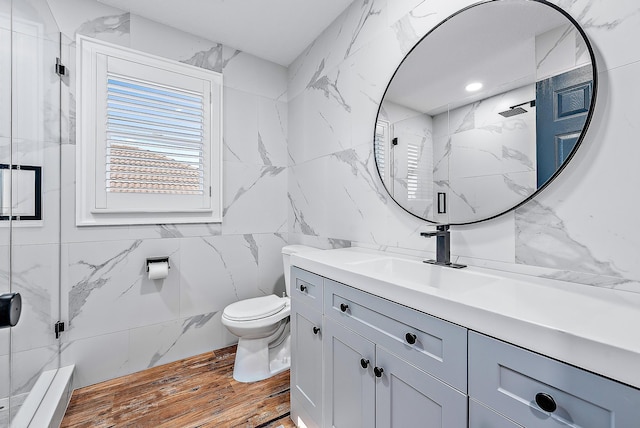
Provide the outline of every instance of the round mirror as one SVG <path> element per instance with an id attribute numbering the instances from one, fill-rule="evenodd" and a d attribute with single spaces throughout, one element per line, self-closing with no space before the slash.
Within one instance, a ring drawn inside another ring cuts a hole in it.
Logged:
<path id="1" fill-rule="evenodd" d="M 595 104 L 597 76 L 593 51 L 583 31 L 571 17 L 557 6 L 538 0 L 491 0 L 468 7 L 446 19 L 427 34 L 404 58 L 389 84 L 378 111 L 374 137 L 374 151 L 378 171 L 389 194 L 406 211 L 429 222 L 454 225 L 474 223 L 499 216 L 526 202 L 553 180 L 572 158 L 586 132 Z"/>

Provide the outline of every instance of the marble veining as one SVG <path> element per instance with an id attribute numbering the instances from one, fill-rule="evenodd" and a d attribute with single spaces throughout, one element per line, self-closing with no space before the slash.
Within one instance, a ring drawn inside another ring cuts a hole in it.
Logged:
<path id="1" fill-rule="evenodd" d="M 131 20 L 130 13 L 124 13 L 122 14 L 99 17 L 85 22 L 77 28 L 76 33 L 93 37 L 95 37 L 101 34 L 109 34 L 124 35 L 130 33 L 130 26 Z"/>
<path id="2" fill-rule="evenodd" d="M 207 239 L 203 238 L 201 240 L 217 254 L 219 259 L 222 264 L 229 279 L 228 283 L 231 285 L 236 300 L 240 300 L 237 283 L 234 279 L 233 272 L 226 260 L 226 256 L 214 243 Z"/>
<path id="3" fill-rule="evenodd" d="M 506 186 L 509 190 L 515 194 L 525 197 L 532 195 L 537 189 L 534 187 L 522 184 L 516 181 L 508 174 L 503 174 L 503 180 Z"/>
<path id="4" fill-rule="evenodd" d="M 173 339 L 173 341 L 161 350 L 156 351 L 147 365 L 147 368 L 155 367 L 162 358 L 169 353 L 180 340 L 189 330 L 201 328 L 211 321 L 218 312 L 211 312 L 213 313 L 203 314 L 186 319 L 182 324 L 180 333 Z"/>
<path id="5" fill-rule="evenodd" d="M 339 106 L 347 112 L 351 112 L 351 107 L 344 98 L 338 86 L 338 82 L 340 75 L 340 71 L 338 71 L 334 80 L 330 80 L 328 76 L 322 74 L 325 66 L 325 60 L 323 59 L 318 66 L 318 67 L 307 85 L 307 89 L 319 90 L 324 94 L 325 98 L 335 100 Z"/>
<path id="6" fill-rule="evenodd" d="M 370 167 L 373 163 L 373 148 L 368 148 L 366 159 L 360 159 L 358 152 L 354 149 L 349 149 L 331 154 L 330 157 L 335 159 L 349 166 L 351 174 L 356 178 L 360 177 L 366 181 L 367 185 L 375 194 L 381 202 L 386 203 L 387 201 L 387 194 L 378 184 L 379 179 L 376 175 L 375 169 Z"/>
<path id="7" fill-rule="evenodd" d="M 531 201 L 516 211 L 516 263 L 520 263 L 553 268 L 617 277 L 622 276 L 612 261 L 606 261 L 598 260 L 587 246 L 573 238 L 563 220 L 556 214 L 552 208 L 535 201 Z M 553 247 L 553 252 L 548 251 Z"/>
<path id="8" fill-rule="evenodd" d="M 69 311 L 70 323 L 82 310 L 83 306 L 91 294 L 105 285 L 109 283 L 109 273 L 118 267 L 121 263 L 126 262 L 128 256 L 142 244 L 142 240 L 136 240 L 130 247 L 120 252 L 114 256 L 99 264 L 94 264 L 80 260 L 76 264 L 80 266 L 84 266 L 89 269 L 89 273 L 79 282 L 72 286 L 69 295 Z"/>
<path id="9" fill-rule="evenodd" d="M 260 175 L 247 185 L 240 187 L 235 193 L 231 199 L 226 205 L 223 209 L 223 216 L 225 216 L 228 211 L 242 196 L 253 188 L 258 183 L 265 177 L 273 177 L 277 176 L 287 169 L 284 167 L 266 166 L 261 169 Z"/>
<path id="10" fill-rule="evenodd" d="M 345 53 L 344 57 L 345 59 L 349 57 L 356 41 L 360 35 L 363 29 L 371 17 L 381 14 L 381 8 L 376 9 L 375 4 L 375 0 L 364 0 L 361 5 L 361 12 L 356 26 L 351 36 L 351 39 Z"/>
<path id="11" fill-rule="evenodd" d="M 259 252 L 258 245 L 253 235 L 251 234 L 244 234 L 243 237 L 246 242 L 249 249 L 251 253 L 256 266 L 259 266 Z"/>
<path id="12" fill-rule="evenodd" d="M 180 62 L 187 64 L 221 73 L 228 62 L 240 52 L 236 50 L 233 56 L 225 60 L 223 57 L 223 46 L 220 44 L 216 44 L 206 51 L 201 51 L 196 53 L 191 57 Z"/>
<path id="13" fill-rule="evenodd" d="M 319 234 L 306 222 L 304 212 L 298 208 L 295 201 L 290 192 L 289 191 L 287 195 L 289 200 L 290 206 L 293 212 L 293 222 L 291 226 L 292 230 L 299 230 L 306 235 L 319 236 Z"/>
<path id="14" fill-rule="evenodd" d="M 273 164 L 270 158 L 267 148 L 266 148 L 260 132 L 258 132 L 258 150 L 260 157 L 265 165 L 269 166 L 273 166 Z M 238 156 L 234 154 L 236 157 Z"/>

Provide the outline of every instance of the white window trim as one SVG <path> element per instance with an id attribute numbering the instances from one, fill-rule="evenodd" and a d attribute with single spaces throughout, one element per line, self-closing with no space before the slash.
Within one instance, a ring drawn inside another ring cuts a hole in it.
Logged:
<path id="1" fill-rule="evenodd" d="M 109 225 L 161 224 L 172 223 L 214 223 L 222 221 L 222 196 L 223 192 L 222 155 L 222 74 L 98 40 L 79 35 L 77 39 L 77 114 L 76 175 L 76 226 Z M 97 161 L 96 156 L 102 157 L 102 153 L 97 153 L 96 142 L 98 137 L 96 115 L 96 97 L 98 81 L 98 54 L 139 62 L 143 61 L 147 65 L 194 77 L 211 82 L 210 107 L 210 168 L 211 208 L 206 210 L 198 209 L 181 210 L 175 204 L 164 210 L 100 210 L 95 210 L 96 190 L 95 170 Z"/>

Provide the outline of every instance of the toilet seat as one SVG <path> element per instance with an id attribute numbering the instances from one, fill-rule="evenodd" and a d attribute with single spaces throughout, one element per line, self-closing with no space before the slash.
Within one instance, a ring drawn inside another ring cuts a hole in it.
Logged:
<path id="1" fill-rule="evenodd" d="M 226 307 L 223 312 L 223 316 L 228 319 L 234 321 L 246 321 L 255 320 L 271 316 L 283 310 L 288 300 L 274 295 L 268 295 L 260 297 L 242 300 L 231 304 Z"/>

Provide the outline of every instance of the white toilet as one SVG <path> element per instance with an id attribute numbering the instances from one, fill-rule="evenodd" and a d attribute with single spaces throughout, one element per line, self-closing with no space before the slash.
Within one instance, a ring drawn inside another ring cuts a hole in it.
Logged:
<path id="1" fill-rule="evenodd" d="M 311 251 L 315 251 L 319 249 L 300 245 L 289 245 L 282 248 L 286 294 L 286 297 L 271 295 L 243 300 L 230 304 L 224 309 L 222 317 L 222 324 L 233 334 L 239 337 L 233 375 L 234 379 L 240 382 L 252 382 L 265 379 L 285 370 L 290 367 L 290 333 L 289 326 L 290 304 L 290 254 Z"/>

